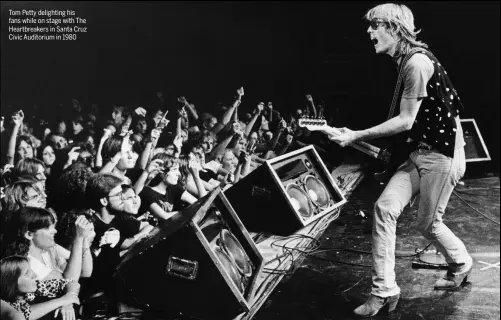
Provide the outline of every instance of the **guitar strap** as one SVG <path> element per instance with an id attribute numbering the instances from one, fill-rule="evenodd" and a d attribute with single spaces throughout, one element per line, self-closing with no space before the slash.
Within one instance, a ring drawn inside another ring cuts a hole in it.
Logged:
<path id="1" fill-rule="evenodd" d="M 403 76 L 403 70 L 405 65 L 412 56 L 413 55 L 418 52 L 422 52 L 426 51 L 422 48 L 416 47 L 411 50 L 407 55 L 405 55 L 399 67 L 399 72 L 397 81 L 393 97 L 392 102 L 388 116 L 388 120 L 392 118 L 395 110 L 400 90 Z"/>

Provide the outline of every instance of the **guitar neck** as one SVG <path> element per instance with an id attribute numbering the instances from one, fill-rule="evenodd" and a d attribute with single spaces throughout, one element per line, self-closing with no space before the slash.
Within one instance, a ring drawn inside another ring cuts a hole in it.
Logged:
<path id="1" fill-rule="evenodd" d="M 352 144 L 351 146 L 356 149 L 364 153 L 377 159 L 378 158 L 381 151 L 381 149 L 370 144 L 362 141 L 360 141 Z M 340 135 L 341 133 L 340 131 L 335 128 L 331 127 L 327 130 L 328 135 L 329 134 L 336 135 Z"/>

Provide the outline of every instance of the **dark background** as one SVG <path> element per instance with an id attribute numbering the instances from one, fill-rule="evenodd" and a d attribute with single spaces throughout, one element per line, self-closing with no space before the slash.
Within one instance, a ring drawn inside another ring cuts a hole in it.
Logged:
<path id="1" fill-rule="evenodd" d="M 360 128 L 375 125 L 386 119 L 396 79 L 396 69 L 388 56 L 377 56 L 367 33 L 368 23 L 362 18 L 367 10 L 382 2 L 180 2 L 104 2 L 2 2 L 1 77 L 1 94 L 2 110 L 8 104 L 28 110 L 35 102 L 42 107 L 58 103 L 69 104 L 71 98 L 77 98 L 84 104 L 97 103 L 103 106 L 122 103 L 147 105 L 155 99 L 155 92 L 162 90 L 168 105 L 174 105 L 176 96 L 184 95 L 201 110 L 210 110 L 219 101 L 229 103 L 240 85 L 246 89 L 242 108 L 253 108 L 257 100 L 272 101 L 277 109 L 288 110 L 305 105 L 305 93 L 311 93 L 316 100 L 323 99 L 330 111 L 338 109 L 336 125 Z M 499 2 L 440 2 L 404 1 L 414 13 L 416 27 L 423 30 L 418 38 L 427 43 L 448 72 L 466 109 L 461 118 L 475 118 L 494 161 L 483 165 L 486 170 L 499 172 Z M 88 33 L 78 35 L 77 41 L 8 41 L 8 8 L 19 9 L 73 9 L 79 17 L 87 19 Z"/>

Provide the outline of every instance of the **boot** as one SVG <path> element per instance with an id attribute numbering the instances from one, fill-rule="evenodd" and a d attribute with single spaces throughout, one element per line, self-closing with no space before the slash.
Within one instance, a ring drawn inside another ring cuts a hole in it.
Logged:
<path id="1" fill-rule="evenodd" d="M 460 288 L 461 284 L 467 282 L 468 276 L 471 271 L 473 267 L 473 259 L 468 254 L 468 258 L 465 264 L 457 265 L 449 265 L 449 267 L 446 275 L 444 278 L 437 281 L 434 286 L 435 290 L 454 290 Z"/>
<path id="2" fill-rule="evenodd" d="M 389 313 L 395 310 L 400 296 L 399 294 L 389 297 L 384 298 L 376 296 L 371 294 L 369 298 L 366 303 L 360 306 L 354 310 L 354 313 L 359 316 L 366 317 L 370 317 L 376 315 L 384 306 L 388 305 L 388 311 Z"/>

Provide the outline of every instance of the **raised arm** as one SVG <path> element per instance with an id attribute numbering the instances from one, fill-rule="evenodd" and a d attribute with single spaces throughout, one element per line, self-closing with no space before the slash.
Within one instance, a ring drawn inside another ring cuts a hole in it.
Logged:
<path id="1" fill-rule="evenodd" d="M 100 140 L 97 152 L 96 151 L 95 167 L 99 168 L 103 166 L 102 151 L 103 146 L 105 142 L 112 134 L 110 130 L 108 129 L 104 129 L 103 132 L 103 134 Z"/>
<path id="2" fill-rule="evenodd" d="M 82 271 L 82 267 L 84 240 L 85 238 L 90 236 L 90 232 L 92 228 L 92 224 L 83 216 L 79 216 L 75 222 L 75 236 L 73 240 L 70 256 L 66 267 L 63 273 L 64 278 L 67 279 L 76 281 L 80 278 Z"/>
<path id="3" fill-rule="evenodd" d="M 261 113 L 264 108 L 264 102 L 263 104 L 262 102 L 258 104 L 255 110 L 254 114 L 252 118 L 246 126 L 245 129 L 244 133 L 245 137 L 248 137 L 250 133 L 251 133 L 257 119 Z"/>
<path id="4" fill-rule="evenodd" d="M 229 134 L 215 146 L 207 158 L 207 162 L 217 158 L 223 154 L 228 145 L 231 141 L 234 135 L 240 135 L 244 134 L 242 133 L 240 128 L 239 123 L 233 123 L 232 126 L 230 134 Z"/>
<path id="5" fill-rule="evenodd" d="M 311 108 L 311 115 L 316 118 L 317 116 L 317 110 L 316 110 L 314 102 L 312 97 L 309 93 L 308 95 L 307 93 L 306 98 L 308 102 L 308 106 L 310 110 Z"/>
<path id="6" fill-rule="evenodd" d="M 21 129 L 23 123 L 24 115 L 23 111 L 21 110 L 13 115 L 12 114 L 12 119 L 14 123 L 14 127 L 10 138 L 9 141 L 7 153 L 7 160 L 8 164 L 10 164 L 15 165 L 14 161 L 15 155 L 16 149 L 15 151 L 17 136 L 18 134 Z"/>
<path id="7" fill-rule="evenodd" d="M 273 120 L 273 107 L 272 102 L 268 102 L 268 107 L 269 111 L 268 120 L 269 124 L 271 124 Z"/>
<path id="8" fill-rule="evenodd" d="M 137 180 L 134 185 L 134 190 L 136 194 L 139 194 L 143 189 L 148 179 L 151 174 L 155 174 L 156 175 L 161 169 L 161 164 L 164 162 L 160 159 L 155 159 L 150 162 L 150 163 Z"/>
<path id="9" fill-rule="evenodd" d="M 230 121 L 237 106 L 241 103 L 241 99 L 244 94 L 243 86 L 237 90 L 237 97 L 233 104 L 224 114 L 221 120 L 214 127 L 211 131 L 215 134 L 219 133 Z"/>

